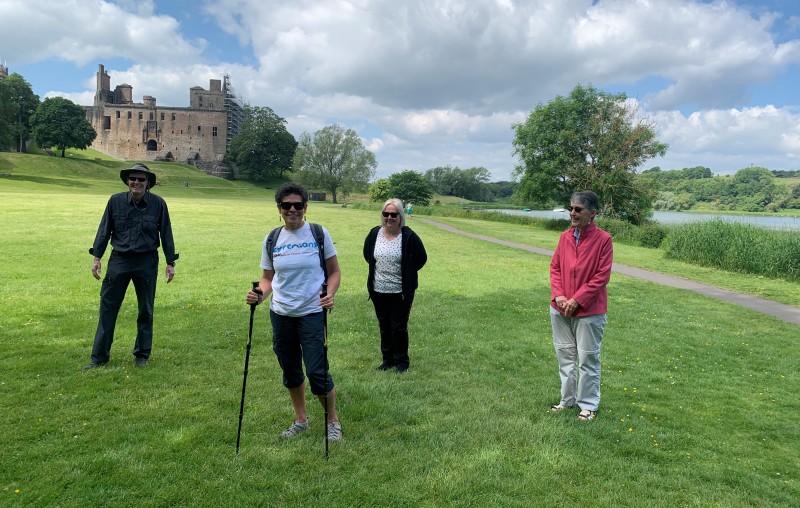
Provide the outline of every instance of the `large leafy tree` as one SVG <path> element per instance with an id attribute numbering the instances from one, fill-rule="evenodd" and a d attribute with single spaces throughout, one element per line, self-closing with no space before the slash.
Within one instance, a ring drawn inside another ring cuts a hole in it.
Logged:
<path id="1" fill-rule="evenodd" d="M 292 170 L 293 157 L 298 144 L 293 135 L 286 130 L 286 119 L 279 116 L 269 107 L 248 107 L 244 109 L 245 119 L 242 124 L 238 135 L 231 140 L 227 157 L 239 167 L 241 176 L 258 181 L 262 181 L 269 177 L 283 177 L 284 173 Z"/>
<path id="2" fill-rule="evenodd" d="M 320 130 L 311 135 L 305 132 L 301 137 L 294 158 L 293 168 L 298 180 L 308 186 L 323 189 L 331 193 L 333 203 L 337 203 L 337 197 L 340 192 L 346 195 L 350 192 L 366 190 L 370 181 L 374 176 L 377 163 L 374 154 L 365 148 L 355 131 L 333 124 Z"/>
<path id="3" fill-rule="evenodd" d="M 71 147 L 81 149 L 85 149 L 92 143 L 96 136 L 96 132 L 87 119 L 83 108 L 69 100 L 61 97 L 46 98 L 31 117 L 31 123 L 33 138 L 41 148 L 57 147 L 61 152 L 61 156 L 64 157 L 66 148 Z"/>
<path id="4" fill-rule="evenodd" d="M 25 151 L 25 143 L 31 136 L 30 120 L 40 102 L 38 95 L 34 94 L 30 85 L 20 74 L 12 73 L 7 79 L 0 81 L 0 147 L 12 147 L 21 152 Z"/>
<path id="5" fill-rule="evenodd" d="M 368 189 L 368 197 L 371 202 L 383 202 L 393 197 L 394 195 L 388 178 L 381 178 L 371 184 Z"/>
<path id="6" fill-rule="evenodd" d="M 428 169 L 425 173 L 425 177 L 429 180 L 434 191 L 442 195 L 455 196 L 476 201 L 488 200 L 491 195 L 487 184 L 491 176 L 490 172 L 486 168 L 478 167 L 463 169 L 457 167 L 445 166 Z"/>
<path id="7" fill-rule="evenodd" d="M 0 79 L 0 151 L 10 150 L 13 145 L 13 137 L 11 125 L 11 120 L 13 117 L 10 105 L 9 92 L 8 88 L 4 86 L 4 81 Z"/>
<path id="8" fill-rule="evenodd" d="M 392 195 L 405 201 L 424 206 L 429 204 L 432 193 L 431 187 L 429 181 L 421 174 L 412 170 L 408 170 L 392 174 L 389 178 L 389 185 L 392 191 Z"/>
<path id="9" fill-rule="evenodd" d="M 599 195 L 605 215 L 639 224 L 650 216 L 655 195 L 647 180 L 635 179 L 636 169 L 649 159 L 666 154 L 667 145 L 657 140 L 653 121 L 637 117 L 637 111 L 627 100 L 626 94 L 611 94 L 599 91 L 593 87 L 577 85 L 567 98 L 559 96 L 547 104 L 540 104 L 531 113 L 525 123 L 515 125 L 514 149 L 521 163 L 514 171 L 520 182 L 515 194 L 516 199 L 542 206 L 566 204 L 572 192 L 589 188 Z"/>

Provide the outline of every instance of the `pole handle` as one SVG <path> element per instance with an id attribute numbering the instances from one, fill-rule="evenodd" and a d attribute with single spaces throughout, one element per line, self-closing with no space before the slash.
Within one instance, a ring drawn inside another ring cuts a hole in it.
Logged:
<path id="1" fill-rule="evenodd" d="M 252 281 L 252 291 L 260 295 L 262 294 L 262 292 L 259 288 L 259 281 Z M 254 311 L 257 304 L 258 303 L 253 303 L 255 304 L 251 304 L 251 310 L 253 310 Z"/>

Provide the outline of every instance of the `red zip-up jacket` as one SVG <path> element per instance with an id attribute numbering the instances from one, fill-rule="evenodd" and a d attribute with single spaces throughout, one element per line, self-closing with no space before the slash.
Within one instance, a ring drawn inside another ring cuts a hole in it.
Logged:
<path id="1" fill-rule="evenodd" d="M 580 305 L 573 316 L 577 317 L 602 314 L 607 313 L 607 285 L 609 281 L 613 262 L 613 253 L 612 238 L 610 234 L 596 226 L 594 222 L 590 222 L 580 235 L 579 246 L 575 247 L 574 227 L 561 234 L 558 245 L 550 264 L 551 298 L 551 307 L 560 312 L 554 300 L 559 296 L 575 299 Z"/>

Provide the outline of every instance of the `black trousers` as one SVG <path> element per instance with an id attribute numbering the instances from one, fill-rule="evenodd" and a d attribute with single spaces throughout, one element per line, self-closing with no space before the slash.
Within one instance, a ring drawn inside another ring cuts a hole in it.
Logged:
<path id="1" fill-rule="evenodd" d="M 120 255 L 112 251 L 109 259 L 105 277 L 102 281 L 99 318 L 91 356 L 93 363 L 104 363 L 109 361 L 117 317 L 129 284 L 133 280 L 138 303 L 137 334 L 133 351 L 134 356 L 149 358 L 152 346 L 154 306 L 158 266 L 158 252 L 127 255 Z"/>
<path id="2" fill-rule="evenodd" d="M 408 324 L 413 298 L 403 298 L 402 293 L 376 293 L 372 292 L 371 298 L 379 325 L 381 340 L 382 361 L 388 365 L 406 369 L 410 366 L 408 352 L 409 345 Z"/>

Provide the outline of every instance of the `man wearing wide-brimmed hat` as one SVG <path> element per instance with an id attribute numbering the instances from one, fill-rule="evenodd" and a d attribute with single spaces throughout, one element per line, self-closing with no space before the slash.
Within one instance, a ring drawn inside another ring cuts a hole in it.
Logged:
<path id="1" fill-rule="evenodd" d="M 93 246 L 88 252 L 94 256 L 92 274 L 97 279 L 101 279 L 101 261 L 110 240 L 112 248 L 105 277 L 102 281 L 99 320 L 92 350 L 91 361 L 85 368 L 96 368 L 109 362 L 117 316 L 129 284 L 133 280 L 138 303 L 137 334 L 133 351 L 136 365 L 142 367 L 148 364 L 152 346 L 154 304 L 158 267 L 158 246 L 162 247 L 166 260 L 166 278 L 168 283 L 173 279 L 175 272 L 174 265 L 179 256 L 175 251 L 170 219 L 167 205 L 161 197 L 150 192 L 156 181 L 156 176 L 146 165 L 138 163 L 120 172 L 120 178 L 128 187 L 128 191 L 111 195 L 102 218 Z"/>

